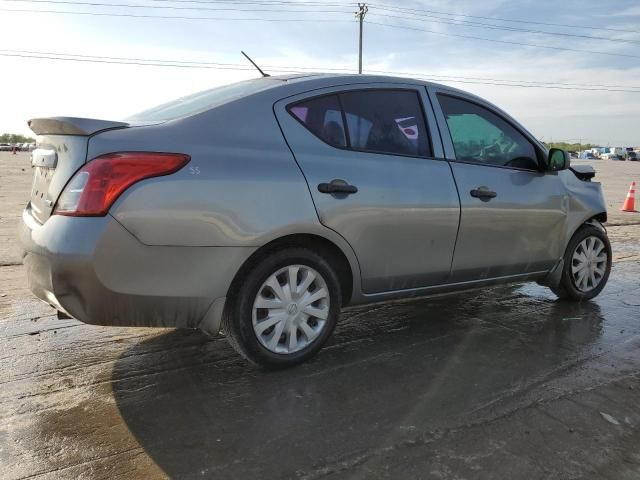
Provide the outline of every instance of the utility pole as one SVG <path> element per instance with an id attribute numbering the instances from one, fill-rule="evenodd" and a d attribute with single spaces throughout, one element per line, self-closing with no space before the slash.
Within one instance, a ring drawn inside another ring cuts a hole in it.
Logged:
<path id="1" fill-rule="evenodd" d="M 362 75 L 362 51 L 363 29 L 363 21 L 365 16 L 368 11 L 368 7 L 366 3 L 358 3 L 358 11 L 354 13 L 359 20 L 359 64 L 358 73 Z"/>

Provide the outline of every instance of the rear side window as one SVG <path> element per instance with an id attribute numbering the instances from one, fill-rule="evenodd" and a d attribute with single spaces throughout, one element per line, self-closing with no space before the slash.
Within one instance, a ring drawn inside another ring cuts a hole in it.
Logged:
<path id="1" fill-rule="evenodd" d="M 296 103 L 288 107 L 288 111 L 315 135 L 332 146 L 368 152 L 416 156 L 431 156 L 431 148 L 419 96 L 416 91 L 406 90 L 359 90 L 313 98 Z"/>
<path id="2" fill-rule="evenodd" d="M 231 84 L 200 92 L 168 102 L 144 111 L 129 117 L 125 120 L 132 121 L 162 121 L 175 119 L 197 113 L 223 104 L 236 99 L 278 86 L 279 82 L 271 80 L 267 78 L 260 78 Z"/>
<path id="3" fill-rule="evenodd" d="M 346 147 L 346 139 L 342 113 L 337 95 L 331 95 L 329 96 L 319 97 L 297 103 L 289 107 L 290 113 L 309 129 L 312 133 L 330 145 L 337 147 Z"/>
<path id="4" fill-rule="evenodd" d="M 431 150 L 419 96 L 416 91 L 404 90 L 372 90 L 368 91 L 357 91 L 340 93 L 340 98 L 345 114 L 350 144 L 353 149 L 372 152 L 416 156 L 431 156 Z"/>
<path id="5" fill-rule="evenodd" d="M 472 102 L 446 95 L 437 95 L 443 111 L 453 143 L 457 160 L 499 166 L 505 166 L 537 170 L 538 166 L 536 153 L 532 144 L 513 126 L 491 111 Z"/>

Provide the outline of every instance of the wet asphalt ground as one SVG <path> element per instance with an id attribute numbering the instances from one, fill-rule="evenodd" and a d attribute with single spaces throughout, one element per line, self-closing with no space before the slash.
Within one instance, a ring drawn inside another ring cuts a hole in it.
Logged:
<path id="1" fill-rule="evenodd" d="M 533 284 L 499 287 L 444 297 L 377 305 L 346 311 L 331 341 L 312 362 L 287 371 L 265 372 L 249 367 L 221 338 L 210 339 L 195 331 L 97 327 L 55 318 L 52 309 L 30 296 L 22 268 L 14 254 L 11 232 L 28 191 L 28 172 L 17 160 L 0 175 L 0 235 L 2 239 L 0 266 L 0 479 L 123 478 L 345 478 L 524 479 L 551 478 L 640 479 L 640 214 L 611 213 L 609 230 L 615 254 L 612 274 L 606 289 L 595 301 L 578 304 L 559 302 L 547 289 Z M 627 184 L 611 191 L 610 203 L 621 203 L 630 180 L 620 180 L 621 169 L 636 169 L 640 178 L 640 164 L 624 162 L 598 174 L 604 185 Z"/>

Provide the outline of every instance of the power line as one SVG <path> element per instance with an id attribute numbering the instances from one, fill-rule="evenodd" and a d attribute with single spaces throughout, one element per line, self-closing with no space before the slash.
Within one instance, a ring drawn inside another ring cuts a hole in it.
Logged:
<path id="1" fill-rule="evenodd" d="M 261 18 L 257 17 L 253 18 L 213 17 L 179 16 L 172 15 L 170 16 L 115 13 L 93 12 L 61 11 L 53 10 L 17 9 L 10 9 L 0 8 L 1 11 L 24 13 L 44 13 L 59 14 L 114 17 L 172 19 L 187 20 L 230 21 L 253 21 L 276 22 L 351 22 L 350 20 L 330 19 L 315 19 L 293 18 Z M 297 12 L 300 13 L 307 13 L 305 12 Z"/>
<path id="2" fill-rule="evenodd" d="M 348 13 L 348 10 L 300 10 L 300 8 L 317 8 L 331 6 L 337 6 L 345 8 L 350 8 L 345 4 L 328 4 L 319 2 L 302 4 L 294 2 L 279 3 L 267 2 L 255 2 L 255 4 L 263 6 L 274 6 L 279 8 L 273 9 L 251 9 L 231 7 L 214 7 L 159 5 L 148 5 L 123 3 L 58 0 L 3 0 L 7 2 L 34 3 L 92 6 L 115 8 L 160 9 L 207 11 L 252 12 L 275 12 L 318 13 Z M 640 44 L 639 40 L 617 39 L 607 37 L 527 29 L 486 23 L 445 18 L 428 14 L 406 12 L 419 18 L 378 13 L 374 11 L 372 14 L 380 17 L 461 26 L 537 34 L 568 37 L 624 43 Z M 379 6 L 378 9 L 385 11 L 400 11 L 395 9 Z M 249 6 L 247 4 L 238 4 L 233 5 Z M 295 6 L 295 10 L 288 9 Z"/>
<path id="3" fill-rule="evenodd" d="M 556 82 L 546 82 L 517 79 L 507 79 L 480 77 L 475 77 L 448 75 L 429 74 L 429 78 L 437 78 L 445 80 L 450 79 L 497 82 L 530 84 L 534 85 L 557 85 L 562 86 L 585 87 L 621 88 L 622 89 L 637 89 L 640 93 L 640 86 L 607 84 L 590 84 L 578 83 Z M 409 76 L 416 75 L 425 75 L 414 72 L 406 72 L 379 70 L 368 70 L 372 73 L 376 73 L 398 75 L 405 75 Z"/>
<path id="4" fill-rule="evenodd" d="M 562 47 L 558 47 L 492 39 L 466 35 L 447 33 L 405 26 L 374 22 L 367 21 L 368 23 L 381 26 L 411 30 L 445 36 L 450 36 L 499 43 L 566 51 L 624 57 L 635 58 L 640 58 L 640 56 L 634 55 L 595 51 Z M 252 21 L 297 22 L 302 21 L 323 22 L 342 21 L 340 20 L 318 19 L 287 19 L 279 18 L 275 19 L 255 18 L 235 18 L 231 19 L 210 17 L 192 17 L 170 16 L 144 15 L 116 14 L 107 14 L 91 12 L 51 12 L 45 11 L 45 13 L 63 13 L 84 15 L 107 16 L 117 16 L 139 18 L 185 19 L 198 20 L 225 20 Z M 0 11 L 15 11 L 17 10 L 0 9 Z"/>
<path id="5" fill-rule="evenodd" d="M 258 9 L 254 8 L 248 9 L 232 8 L 230 7 L 216 8 L 195 6 L 191 7 L 168 5 L 149 5 L 122 3 L 112 3 L 81 1 L 55 0 L 3 0 L 7 2 L 38 3 L 72 5 L 93 6 L 116 8 L 164 9 L 185 10 L 212 11 L 247 12 L 272 12 L 276 13 L 281 12 L 304 13 L 349 13 L 351 10 L 290 10 L 289 7 L 294 5 L 287 6 L 287 8 L 269 9 Z M 318 4 L 316 5 L 303 5 L 304 8 L 326 7 L 326 4 Z M 271 4 L 260 4 L 265 6 Z"/>
<path id="6" fill-rule="evenodd" d="M 76 57 L 90 59 L 127 60 L 145 62 L 166 62 L 179 64 L 183 63 L 188 64 L 217 65 L 224 66 L 245 66 L 248 70 L 252 68 L 247 65 L 228 63 L 208 62 L 192 61 L 155 59 L 143 58 L 119 57 L 96 55 L 87 55 L 72 53 L 48 52 L 25 50 L 16 50 L 0 49 L 0 53 L 6 53 L 32 55 L 64 56 L 67 57 Z"/>
<path id="7" fill-rule="evenodd" d="M 244 64 L 170 60 L 118 57 L 52 53 L 53 52 L 14 51 L 0 50 L 0 56 L 8 57 L 44 59 L 49 60 L 71 61 L 87 63 L 100 63 L 126 65 L 167 67 L 180 68 L 189 68 L 212 69 L 246 71 L 255 71 L 254 67 Z M 298 73 L 302 74 L 311 72 L 302 70 L 296 67 L 270 65 L 268 67 L 278 71 L 289 73 Z"/>
<path id="8" fill-rule="evenodd" d="M 53 60 L 66 61 L 93 63 L 116 64 L 125 65 L 150 66 L 168 67 L 189 68 L 206 68 L 226 70 L 240 70 L 253 71 L 254 69 L 247 66 L 233 66 L 213 65 L 209 66 L 205 65 L 188 65 L 183 63 L 177 64 L 168 62 L 158 63 L 143 61 L 144 62 L 128 61 L 114 60 L 94 58 L 90 59 L 84 58 L 76 58 L 56 56 L 5 53 L 0 53 L 0 56 L 7 57 L 29 58 Z"/>
<path id="9" fill-rule="evenodd" d="M 348 13 L 348 10 L 304 10 L 304 8 L 336 7 L 345 8 L 350 8 L 350 4 L 314 2 L 294 2 L 282 0 L 277 1 L 225 2 L 198 1 L 194 2 L 200 4 L 218 5 L 214 7 L 161 5 L 150 5 L 123 3 L 86 1 L 52 0 L 3 0 L 7 2 L 71 5 L 117 8 L 160 9 L 205 11 L 251 12 L 269 12 L 273 13 L 282 12 L 309 13 Z M 372 14 L 380 17 L 468 27 L 546 35 L 579 38 L 590 40 L 599 40 L 620 43 L 640 44 L 640 40 L 622 39 L 562 32 L 553 32 L 486 23 L 474 21 L 459 20 L 455 18 L 447 18 L 400 7 L 377 6 L 378 10 L 405 13 L 419 18 L 378 13 L 373 10 Z M 227 7 L 218 7 L 222 5 L 235 5 L 247 7 L 251 4 L 265 6 L 278 7 L 274 9 L 266 9 Z M 152 1 L 175 2 L 181 0 L 154 0 Z M 194 3 L 193 0 L 182 0 L 181 3 Z M 288 9 L 295 6 L 294 10 Z M 457 14 L 446 14 L 453 16 Z"/>
<path id="10" fill-rule="evenodd" d="M 150 15 L 119 13 L 67 11 L 32 9 L 10 9 L 0 8 L 1 11 L 24 13 L 44 13 L 73 15 L 142 18 L 147 18 L 212 21 L 245 21 L 284 22 L 344 22 L 348 20 L 314 19 L 274 18 L 242 17 L 244 18 L 224 17 Z M 139 8 L 161 8 L 181 10 L 200 10 L 246 12 L 262 12 L 277 13 L 281 12 L 296 13 L 349 13 L 345 10 L 320 10 L 250 9 L 191 7 L 167 6 L 151 6 L 127 4 L 119 4 L 95 2 L 76 2 L 64 0 L 4 0 L 8 1 L 23 1 L 44 3 L 75 4 L 89 6 L 97 6 Z M 558 47 L 520 42 L 492 39 L 481 37 L 428 30 L 415 27 L 368 21 L 368 23 L 375 25 L 419 31 L 439 35 L 463 38 L 507 44 L 566 51 L 633 58 L 640 58 L 638 55 L 605 52 L 564 47 Z M 540 34 L 557 35 L 607 41 L 640 44 L 640 41 L 572 34 L 538 31 L 508 27 L 504 27 L 476 22 L 457 23 L 436 17 L 431 20 L 422 20 L 398 16 L 379 14 L 373 13 L 376 15 L 391 18 L 405 19 L 454 25 L 515 31 Z M 175 0 L 152 0 L 156 1 L 177 1 Z M 327 6 L 319 3 L 314 6 Z M 194 0 L 184 0 L 190 2 Z"/>
<path id="11" fill-rule="evenodd" d="M 95 56 L 46 52 L 0 50 L 0 56 L 9 57 L 27 58 L 94 63 L 145 66 L 230 70 L 241 71 L 254 71 L 252 67 L 242 64 L 169 60 L 100 56 Z M 599 91 L 633 93 L 640 93 L 640 90 L 633 90 L 640 87 L 609 88 L 614 86 L 594 86 L 594 88 L 587 88 L 575 87 L 570 84 L 543 84 L 543 82 L 533 82 L 518 80 L 490 79 L 437 75 L 433 75 L 417 72 L 397 72 L 372 70 L 371 73 L 376 73 L 400 75 L 411 75 L 416 78 L 434 81 L 444 81 L 456 83 L 527 88 L 543 88 L 582 91 Z M 354 69 L 344 68 L 324 68 L 289 66 L 265 65 L 265 67 L 274 71 L 283 72 L 291 74 L 310 74 L 309 70 L 331 70 L 337 73 L 354 73 Z"/>
<path id="12" fill-rule="evenodd" d="M 559 47 L 504 40 L 492 39 L 469 35 L 448 33 L 408 26 L 399 25 L 367 21 L 368 25 L 369 24 L 399 29 L 411 30 L 444 36 L 449 36 L 497 43 L 524 46 L 562 51 L 567 51 L 602 55 L 622 57 L 633 58 L 640 58 L 639 54 L 637 55 L 597 51 L 582 49 L 577 49 L 565 47 Z"/>
<path id="13" fill-rule="evenodd" d="M 431 23 L 437 23 L 458 26 L 517 32 L 529 33 L 539 35 L 545 35 L 567 37 L 622 43 L 640 44 L 640 40 L 623 39 L 577 34 L 562 32 L 552 32 L 541 30 L 536 30 L 471 21 L 466 21 L 454 19 L 448 19 L 441 17 L 430 15 L 419 15 L 420 18 L 383 14 L 373 11 L 372 15 L 380 17 L 407 20 Z"/>
<path id="14" fill-rule="evenodd" d="M 409 8 L 385 4 L 370 4 L 374 7 L 381 8 L 393 9 L 397 11 L 409 11 L 460 17 L 507 22 L 540 25 L 567 28 L 594 29 L 626 33 L 640 33 L 639 31 L 635 30 L 622 29 L 597 26 L 597 27 L 581 25 L 543 22 L 530 20 L 514 19 L 463 14 L 430 10 Z"/>
<path id="15" fill-rule="evenodd" d="M 415 78 L 433 81 L 443 81 L 455 83 L 483 85 L 517 87 L 528 88 L 537 88 L 561 90 L 584 91 L 618 92 L 627 93 L 640 93 L 640 90 L 630 90 L 610 88 L 593 88 L 571 87 L 566 87 L 558 85 L 548 84 L 550 85 L 536 84 L 536 85 L 512 83 L 489 82 L 455 79 L 446 79 L 434 80 L 434 78 L 424 74 L 415 74 Z"/>
<path id="16" fill-rule="evenodd" d="M 244 7 L 253 5 L 262 6 L 287 7 L 342 7 L 351 9 L 358 6 L 356 2 L 346 2 L 348 3 L 313 1 L 295 2 L 280 0 L 282 1 L 270 1 L 264 0 L 246 1 L 248 2 L 240 1 L 241 2 L 227 1 L 219 2 L 211 0 L 142 0 L 144 1 L 156 3 L 169 3 L 207 5 L 223 5 L 242 6 Z M 19 0 L 10 0 L 13 1 L 21 1 Z"/>
<path id="17" fill-rule="evenodd" d="M 74 57 L 89 59 L 129 60 L 133 61 L 148 62 L 157 62 L 159 63 L 166 62 L 178 64 L 197 64 L 202 65 L 225 66 L 242 67 L 248 70 L 254 70 L 254 68 L 244 64 L 196 61 L 174 60 L 124 57 L 119 57 L 96 55 L 86 55 L 71 53 L 48 52 L 24 50 L 14 50 L 0 49 L 0 53 L 6 53 L 32 55 L 46 55 L 51 56 Z M 268 66 L 275 67 L 272 65 L 265 65 Z M 285 69 L 290 67 L 281 67 Z M 341 71 L 346 69 L 337 69 Z M 274 66 L 279 68 L 279 66 Z"/>
<path id="18" fill-rule="evenodd" d="M 211 66 L 240 67 L 245 67 L 249 70 L 252 69 L 244 64 L 178 60 L 170 59 L 119 57 L 96 55 L 86 55 L 74 53 L 46 52 L 41 51 L 0 49 L 0 52 L 25 55 L 41 55 L 52 56 L 75 57 L 87 59 L 101 59 L 143 62 L 202 65 Z M 546 82 L 518 79 L 510 79 L 464 76 L 429 74 L 429 78 L 453 79 L 477 81 L 551 85 L 586 87 L 618 88 L 627 89 L 640 89 L 640 86 L 612 84 L 571 83 L 561 82 Z M 355 70 L 348 67 L 304 67 L 300 66 L 290 67 L 278 65 L 268 65 L 262 65 L 266 68 L 280 69 L 280 71 L 288 69 L 315 71 L 327 71 L 351 73 L 355 73 Z M 397 75 L 421 75 L 417 72 L 380 70 L 367 70 L 371 73 Z"/>
<path id="19" fill-rule="evenodd" d="M 301 1 L 279 0 L 251 0 L 247 1 L 239 0 L 162 0 L 145 0 L 143 1 L 158 2 L 185 3 L 198 3 L 218 5 L 267 5 L 304 6 L 325 6 L 329 5 L 334 6 L 341 6 L 352 8 L 357 5 L 357 2 L 348 2 L 344 3 L 340 2 L 328 2 L 309 0 Z"/>

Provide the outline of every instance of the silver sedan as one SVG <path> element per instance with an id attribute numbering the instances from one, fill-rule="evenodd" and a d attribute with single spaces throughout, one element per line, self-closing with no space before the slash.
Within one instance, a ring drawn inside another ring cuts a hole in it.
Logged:
<path id="1" fill-rule="evenodd" d="M 482 99 L 451 87 L 408 79 L 363 75 L 313 75 L 262 78 L 206 91 L 153 108 L 123 121 L 61 117 L 33 119 L 28 123 L 38 138 L 32 157 L 35 179 L 20 231 L 31 291 L 65 316 L 100 325 L 200 328 L 211 335 L 223 331 L 235 348 L 251 362 L 274 368 L 299 363 L 316 353 L 332 333 L 342 307 L 401 298 L 445 293 L 495 284 L 534 281 L 547 285 L 562 299 L 582 301 L 595 297 L 605 286 L 611 268 L 611 248 L 603 225 L 607 215 L 602 192 L 591 167 L 572 167 L 565 151 L 548 150 L 508 114 Z"/>

